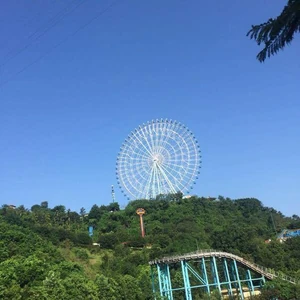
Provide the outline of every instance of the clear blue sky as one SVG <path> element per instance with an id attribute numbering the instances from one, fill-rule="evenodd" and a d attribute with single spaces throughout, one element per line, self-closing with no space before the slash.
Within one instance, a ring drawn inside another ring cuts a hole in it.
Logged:
<path id="1" fill-rule="evenodd" d="M 84 206 L 87 210 L 95 203 L 99 205 L 111 202 L 110 186 L 115 183 L 115 162 L 119 148 L 129 132 L 143 122 L 160 117 L 175 119 L 185 124 L 193 131 L 201 146 L 203 158 L 202 172 L 193 191 L 200 196 L 255 197 L 287 215 L 300 214 L 300 154 L 299 48 L 299 37 L 285 50 L 261 65 L 255 58 L 260 48 L 245 36 L 251 25 L 262 22 L 279 13 L 286 1 L 261 0 L 245 1 L 154 0 L 150 1 L 122 0 L 96 20 L 58 47 L 54 47 L 108 6 L 112 2 L 91 0 L 84 3 L 21 53 L 9 61 L 6 55 L 28 43 L 27 37 L 74 1 L 38 1 L 12 0 L 2 4 L 0 15 L 0 56 L 1 72 L 0 83 L 4 82 L 50 50 L 50 53 L 0 87 L 0 204 L 24 205 L 28 208 L 43 201 L 48 201 L 51 207 L 60 204 L 77 211 Z M 116 197 L 121 206 L 127 203 L 116 185 Z"/>

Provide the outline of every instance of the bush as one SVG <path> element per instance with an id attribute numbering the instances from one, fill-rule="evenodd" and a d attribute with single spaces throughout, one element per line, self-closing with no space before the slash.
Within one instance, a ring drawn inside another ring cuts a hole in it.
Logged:
<path id="1" fill-rule="evenodd" d="M 84 249 L 80 248 L 74 248 L 73 251 L 77 258 L 84 260 L 88 260 L 89 258 L 88 252 Z"/>

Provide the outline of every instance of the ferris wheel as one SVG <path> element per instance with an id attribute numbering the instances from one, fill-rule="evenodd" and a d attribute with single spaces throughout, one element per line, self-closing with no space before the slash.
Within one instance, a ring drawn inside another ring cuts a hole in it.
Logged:
<path id="1" fill-rule="evenodd" d="M 176 121 L 165 119 L 160 119 L 151 121 L 138 127 L 129 134 L 122 145 L 117 158 L 116 169 L 117 182 L 123 194 L 129 199 L 154 199 L 159 195 L 174 194 L 181 191 L 184 194 L 188 193 L 193 187 L 200 171 L 201 157 L 200 147 L 193 133 L 184 125 Z"/>

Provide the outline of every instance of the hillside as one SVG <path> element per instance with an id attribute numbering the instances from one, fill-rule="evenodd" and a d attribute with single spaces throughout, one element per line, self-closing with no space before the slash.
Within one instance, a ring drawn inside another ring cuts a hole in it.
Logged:
<path id="1" fill-rule="evenodd" d="M 181 195 L 173 195 L 164 199 L 150 200 L 138 200 L 130 202 L 123 211 L 116 202 L 106 206 L 94 205 L 88 215 L 83 207 L 79 214 L 59 205 L 50 209 L 47 202 L 32 206 L 30 210 L 22 206 L 15 208 L 4 205 L 0 210 L 0 299 L 152 299 L 148 261 L 155 258 L 171 254 L 190 252 L 199 249 L 217 249 L 233 253 L 264 266 L 300 279 L 300 237 L 289 239 L 283 243 L 276 241 L 276 234 L 285 228 L 300 228 L 300 218 L 296 215 L 287 218 L 274 209 L 266 207 L 257 199 L 232 199 L 221 197 L 216 199 L 192 197 L 188 199 L 182 199 Z M 141 207 L 147 211 L 144 217 L 146 236 L 142 239 L 140 235 L 139 218 L 134 211 Z M 88 226 L 94 226 L 94 233 L 91 239 L 88 234 Z M 298 292 L 296 287 L 289 287 L 289 296 Z M 91 242 L 100 243 L 101 246 L 93 246 Z M 293 299 L 283 296 L 279 299 Z M 271 239 L 270 243 L 264 242 Z"/>

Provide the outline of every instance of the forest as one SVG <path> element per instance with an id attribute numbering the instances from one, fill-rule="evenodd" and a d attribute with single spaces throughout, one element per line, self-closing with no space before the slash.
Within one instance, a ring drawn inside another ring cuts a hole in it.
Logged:
<path id="1" fill-rule="evenodd" d="M 215 249 L 233 253 L 265 267 L 271 268 L 300 280 L 300 237 L 292 238 L 281 244 L 275 237 L 282 229 L 300 228 L 300 217 L 296 214 L 288 218 L 274 208 L 266 207 L 258 200 L 253 198 L 241 199 L 231 199 L 220 196 L 216 198 L 206 198 L 193 196 L 185 200 L 180 193 L 165 197 L 161 196 L 154 200 L 137 200 L 129 202 L 125 208 L 121 210 L 117 202 L 106 205 L 93 205 L 89 213 L 82 207 L 79 212 L 72 211 L 61 205 L 50 208 L 47 201 L 28 208 L 3 205 L 0 211 L 0 299 L 79 299 L 110 299 L 114 300 L 153 299 L 151 285 L 149 260 L 173 254 L 181 254 L 203 249 Z M 267 282 L 258 299 L 300 299 L 300 286 L 278 281 Z M 136 213 L 136 208 L 144 208 L 145 238 L 141 237 L 139 217 Z M 94 226 L 93 236 L 89 237 L 88 226 Z"/>

